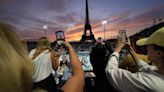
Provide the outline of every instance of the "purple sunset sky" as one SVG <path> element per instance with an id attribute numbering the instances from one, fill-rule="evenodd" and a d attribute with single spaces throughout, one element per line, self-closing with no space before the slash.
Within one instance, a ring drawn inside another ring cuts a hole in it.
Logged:
<path id="1" fill-rule="evenodd" d="M 51 41 L 55 41 L 55 31 L 61 30 L 65 31 L 66 39 L 69 41 L 77 41 L 81 39 L 81 35 L 83 34 L 84 25 L 85 21 L 85 0 L 0 0 L 0 21 L 3 21 L 8 23 L 12 25 L 17 28 L 17 33 L 24 39 L 37 39 L 42 36 L 44 36 L 44 32 L 43 25 L 47 25 L 49 27 L 46 31 L 47 35 Z M 135 34 L 135 33 L 140 31 L 146 27 L 152 26 L 153 24 L 153 18 L 158 19 L 158 17 L 163 18 L 164 18 L 164 0 L 87 0 L 89 1 L 89 5 L 90 21 L 92 26 L 92 30 L 94 34 L 96 39 L 99 37 L 103 37 L 103 26 L 101 23 L 104 19 L 108 21 L 105 28 L 106 32 L 106 39 L 111 38 L 111 36 L 117 36 L 120 29 L 126 29 L 129 36 Z"/>

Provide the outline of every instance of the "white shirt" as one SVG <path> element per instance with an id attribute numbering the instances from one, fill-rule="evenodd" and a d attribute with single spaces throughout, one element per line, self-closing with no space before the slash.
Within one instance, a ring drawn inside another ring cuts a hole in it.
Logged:
<path id="1" fill-rule="evenodd" d="M 33 76 L 33 82 L 38 82 L 48 77 L 53 71 L 51 57 L 51 52 L 50 54 L 49 50 L 46 50 L 42 52 L 35 58 L 33 62 L 35 65 L 35 72 Z M 29 57 L 32 58 L 36 50 L 37 49 L 34 49 L 30 52 Z"/>
<path id="2" fill-rule="evenodd" d="M 139 70 L 143 72 L 140 72 L 132 73 L 126 70 L 119 68 L 118 69 L 119 60 L 118 62 L 119 56 L 120 55 L 116 52 L 114 52 L 109 59 L 106 69 L 106 71 L 107 77 L 112 86 L 122 92 L 164 92 L 164 75 L 159 74 L 154 71 L 155 69 L 155 68 L 150 66 L 146 63 L 142 61 L 138 61 L 139 69 Z"/>

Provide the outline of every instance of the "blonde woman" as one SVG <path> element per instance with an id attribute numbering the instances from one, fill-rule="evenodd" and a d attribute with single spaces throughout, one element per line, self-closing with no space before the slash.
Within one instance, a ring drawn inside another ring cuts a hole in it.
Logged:
<path id="1" fill-rule="evenodd" d="M 46 37 L 40 37 L 37 46 L 38 47 L 34 49 L 30 52 L 29 56 L 33 59 L 33 62 L 35 66 L 35 72 L 33 76 L 33 80 L 34 84 L 33 85 L 33 89 L 38 88 L 42 88 L 50 92 L 52 92 L 56 91 L 56 83 L 53 77 L 53 68 L 55 71 L 58 67 L 58 63 L 57 59 L 54 59 L 55 54 L 54 53 L 53 49 L 51 47 L 50 43 L 47 39 Z"/>
<path id="2" fill-rule="evenodd" d="M 18 37 L 13 30 L 14 28 L 11 26 L 7 24 L 0 22 L 0 92 L 31 92 L 32 78 L 33 70 L 34 68 L 32 63 L 29 57 L 28 56 L 28 52 L 27 54 L 26 50 L 19 39 L 18 38 Z"/>

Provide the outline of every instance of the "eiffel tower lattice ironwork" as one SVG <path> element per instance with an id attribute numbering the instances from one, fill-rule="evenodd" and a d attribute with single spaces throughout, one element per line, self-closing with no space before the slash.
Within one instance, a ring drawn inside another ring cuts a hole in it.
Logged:
<path id="1" fill-rule="evenodd" d="M 84 29 L 84 33 L 83 34 L 80 42 L 96 42 L 94 35 L 92 32 L 92 28 L 90 24 L 89 15 L 88 4 L 88 0 L 86 0 L 86 16 Z M 90 33 L 90 35 L 87 35 L 87 31 L 91 32 Z"/>

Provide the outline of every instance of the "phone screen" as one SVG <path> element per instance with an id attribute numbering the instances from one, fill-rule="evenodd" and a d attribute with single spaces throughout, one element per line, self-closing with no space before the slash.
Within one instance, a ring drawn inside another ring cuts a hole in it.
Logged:
<path id="1" fill-rule="evenodd" d="M 61 40 L 65 39 L 64 33 L 62 32 L 58 32 L 57 34 L 56 32 L 57 39 L 63 39 Z"/>
<path id="2" fill-rule="evenodd" d="M 124 43 L 128 42 L 127 41 L 126 30 L 120 30 L 119 32 L 119 36 L 118 36 L 120 41 Z"/>

